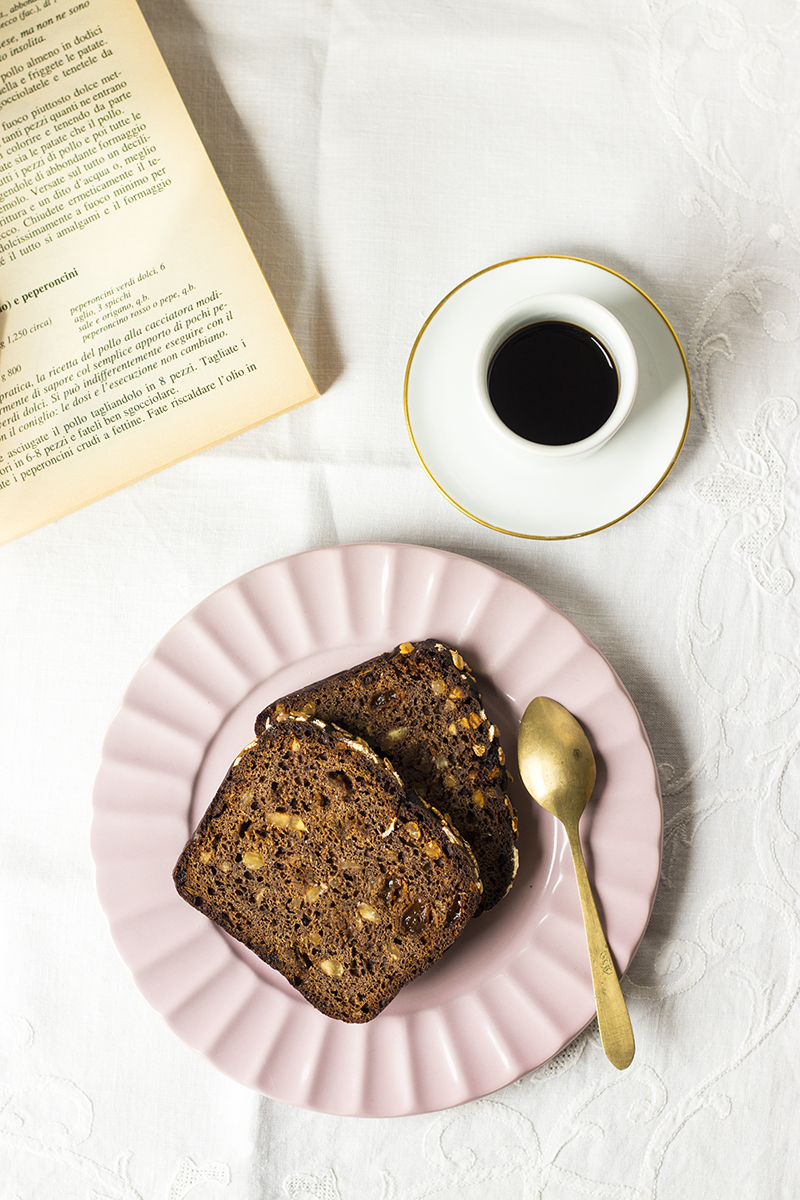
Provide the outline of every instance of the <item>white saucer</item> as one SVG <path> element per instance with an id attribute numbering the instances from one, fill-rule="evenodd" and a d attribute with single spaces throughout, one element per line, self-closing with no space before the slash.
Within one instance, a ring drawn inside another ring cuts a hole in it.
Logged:
<path id="1" fill-rule="evenodd" d="M 672 327 L 657 306 L 635 285 L 610 269 L 580 259 L 563 256 L 533 256 L 495 264 L 464 281 L 441 302 L 425 322 L 412 349 L 406 373 L 404 396 L 407 429 L 423 466 L 444 495 L 466 515 L 500 532 L 536 539 L 559 539 L 583 536 L 615 524 L 643 504 L 667 477 L 684 443 L 691 410 L 691 387 L 685 356 Z M 490 323 L 513 304 L 539 292 L 574 292 L 598 301 L 618 317 L 634 342 L 639 364 L 639 384 L 636 402 L 623 428 L 589 459 L 564 465 L 533 464 L 525 448 L 517 449 L 488 423 L 474 398 L 472 373 L 476 350 Z"/>

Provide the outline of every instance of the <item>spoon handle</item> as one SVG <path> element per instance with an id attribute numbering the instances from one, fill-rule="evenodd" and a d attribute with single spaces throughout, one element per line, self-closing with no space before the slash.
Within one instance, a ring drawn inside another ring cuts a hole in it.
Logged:
<path id="1" fill-rule="evenodd" d="M 587 873 L 576 822 L 565 826 L 570 843 L 587 938 L 598 1021 L 603 1047 L 609 1061 L 619 1070 L 627 1068 L 634 1057 L 635 1042 L 629 1015 L 599 917 Z"/>

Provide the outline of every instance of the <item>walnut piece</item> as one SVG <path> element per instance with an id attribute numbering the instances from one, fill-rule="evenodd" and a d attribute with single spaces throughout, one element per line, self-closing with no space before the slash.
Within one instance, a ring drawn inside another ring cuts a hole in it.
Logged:
<path id="1" fill-rule="evenodd" d="M 320 962 L 320 969 L 327 975 L 332 978 L 340 978 L 344 972 L 344 968 L 341 962 L 335 959 L 326 959 Z"/>

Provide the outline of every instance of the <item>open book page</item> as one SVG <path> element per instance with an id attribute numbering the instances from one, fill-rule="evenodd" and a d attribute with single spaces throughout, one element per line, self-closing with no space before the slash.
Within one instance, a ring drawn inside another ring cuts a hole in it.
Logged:
<path id="1" fill-rule="evenodd" d="M 315 397 L 316 391 L 139 10 L 133 0 L 0 0 L 0 542 L 8 541 L 168 465 Z"/>

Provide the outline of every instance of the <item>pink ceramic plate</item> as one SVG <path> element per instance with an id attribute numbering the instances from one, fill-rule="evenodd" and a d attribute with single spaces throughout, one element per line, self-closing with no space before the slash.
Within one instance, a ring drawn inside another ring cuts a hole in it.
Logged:
<path id="1" fill-rule="evenodd" d="M 347 1025 L 322 1016 L 277 974 L 179 898 L 171 880 L 172 865 L 237 753 L 251 738 L 255 715 L 270 699 L 406 641 L 433 636 L 460 647 L 483 684 L 487 713 L 500 729 L 512 770 L 518 720 L 530 698 L 547 693 L 577 714 L 598 753 L 598 786 L 581 827 L 610 945 L 621 969 L 626 969 L 649 920 L 659 874 L 662 836 L 660 792 L 652 752 L 635 707 L 616 674 L 593 644 L 560 612 L 520 582 L 467 558 L 415 545 L 362 544 L 311 551 L 258 568 L 211 595 L 171 630 L 136 674 L 106 737 L 95 787 L 92 838 L 98 890 L 116 944 L 143 994 L 180 1037 L 232 1078 L 273 1098 L 326 1113 L 374 1116 L 417 1113 L 447 1108 L 502 1087 L 556 1054 L 593 1018 L 594 1006 L 582 921 L 566 840 L 554 822 L 515 784 L 512 795 L 520 822 L 520 870 L 513 890 L 496 908 L 478 919 L 434 968 L 406 988 L 377 1019 L 365 1025 Z"/>

